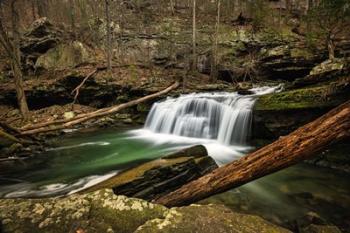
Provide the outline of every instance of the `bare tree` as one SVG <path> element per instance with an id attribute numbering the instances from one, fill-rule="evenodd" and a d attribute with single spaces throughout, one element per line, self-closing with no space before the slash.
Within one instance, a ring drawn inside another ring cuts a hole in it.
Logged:
<path id="1" fill-rule="evenodd" d="M 19 47 L 20 35 L 18 30 L 19 26 L 19 15 L 17 11 L 17 5 L 16 7 L 17 0 L 12 0 L 8 3 L 10 3 L 11 15 L 12 33 L 13 37 L 12 41 L 11 41 L 5 28 L 4 22 L 2 13 L 0 16 L 0 43 L 4 49 L 11 61 L 11 67 L 14 75 L 15 85 L 17 96 L 17 100 L 20 111 L 24 119 L 28 119 L 29 111 L 27 103 L 23 86 L 23 74 L 21 68 L 20 50 Z"/>
<path id="2" fill-rule="evenodd" d="M 217 0 L 217 16 L 215 28 L 215 32 L 213 48 L 212 57 L 211 73 L 210 78 L 211 76 L 211 82 L 216 81 L 217 75 L 218 56 L 218 42 L 219 30 L 220 22 L 221 0 Z"/>
<path id="3" fill-rule="evenodd" d="M 196 42 L 196 0 L 191 0 L 193 1 L 192 4 L 193 4 L 192 7 L 192 54 L 193 58 L 192 63 L 192 70 L 196 70 L 197 66 L 197 59 Z"/>
<path id="4" fill-rule="evenodd" d="M 106 42 L 107 62 L 107 68 L 110 73 L 111 71 L 111 61 L 112 57 L 111 34 L 111 27 L 110 10 L 110 0 L 105 0 L 105 8 L 106 24 L 106 28 L 107 38 Z"/>

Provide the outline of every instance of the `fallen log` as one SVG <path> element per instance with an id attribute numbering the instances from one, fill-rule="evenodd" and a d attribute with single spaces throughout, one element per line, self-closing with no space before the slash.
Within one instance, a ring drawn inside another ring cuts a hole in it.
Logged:
<path id="1" fill-rule="evenodd" d="M 164 196 L 153 201 L 153 202 L 167 206 L 181 206 L 195 202 L 215 194 L 221 193 L 237 187 L 264 176 L 288 167 L 306 159 L 310 158 L 316 153 L 320 151 L 330 144 L 343 139 L 350 137 L 350 101 L 347 102 L 334 109 L 312 122 L 306 125 L 268 145 L 238 160 L 221 167 L 202 177 L 185 185 L 178 189 Z"/>
<path id="2" fill-rule="evenodd" d="M 155 98 L 165 94 L 175 89 L 179 86 L 179 82 L 175 82 L 174 84 L 163 90 L 147 96 L 119 105 L 101 109 L 89 113 L 81 114 L 71 119 L 54 121 L 40 124 L 37 128 L 33 126 L 29 127 L 28 125 L 29 130 L 23 130 L 20 135 L 29 135 L 46 132 L 69 128 L 73 126 L 95 118 L 102 117 L 111 114 L 115 113 L 123 109 L 134 106 L 141 103 Z"/>

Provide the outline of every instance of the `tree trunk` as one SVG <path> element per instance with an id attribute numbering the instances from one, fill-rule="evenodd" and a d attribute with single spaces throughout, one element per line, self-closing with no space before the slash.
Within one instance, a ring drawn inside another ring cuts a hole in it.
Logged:
<path id="1" fill-rule="evenodd" d="M 192 13 L 192 27 L 192 54 L 193 58 L 192 63 L 192 69 L 194 72 L 197 68 L 197 59 L 196 42 L 196 0 L 193 0 Z"/>
<path id="2" fill-rule="evenodd" d="M 109 1 L 111 0 L 105 0 L 105 9 L 106 23 L 106 27 L 107 39 L 106 43 L 107 55 L 107 68 L 110 73 L 112 69 L 111 66 L 111 58 L 112 60 L 111 51 L 111 31 L 110 13 L 109 11 L 110 3 Z"/>
<path id="3" fill-rule="evenodd" d="M 47 5 L 46 0 L 36 0 L 38 12 L 39 17 L 47 17 Z"/>
<path id="4" fill-rule="evenodd" d="M 75 4 L 74 0 L 70 0 L 70 15 L 71 27 L 74 39 L 77 39 L 76 25 L 75 20 Z"/>
<path id="5" fill-rule="evenodd" d="M 183 186 L 177 190 L 153 202 L 167 206 L 179 206 L 189 204 L 200 200 L 215 194 L 221 193 L 237 187 L 264 176 L 288 167 L 311 157 L 322 150 L 331 143 L 350 137 L 350 101 L 349 101 L 336 108 L 312 122 L 298 129 L 287 136 L 282 137 L 273 143 L 262 148 L 236 161 L 230 163 L 213 171 L 213 172 Z"/>
<path id="6" fill-rule="evenodd" d="M 328 35 L 330 36 L 327 36 L 327 46 L 329 57 L 330 60 L 334 60 L 335 58 L 335 46 L 334 41 L 332 37 L 332 35 Z"/>
<path id="7" fill-rule="evenodd" d="M 210 75 L 211 82 L 215 82 L 217 78 L 217 74 L 218 56 L 218 40 L 220 21 L 220 16 L 221 0 L 217 0 L 217 16 L 215 28 L 215 35 L 212 56 L 211 72 Z"/>
<path id="8" fill-rule="evenodd" d="M 18 13 L 16 9 L 16 5 L 17 0 L 13 0 L 11 3 L 11 18 L 12 22 L 13 38 L 13 54 L 12 65 L 12 69 L 14 74 L 15 84 L 17 96 L 18 105 L 21 113 L 24 119 L 28 119 L 29 111 L 24 91 L 23 84 L 23 75 L 21 69 L 21 61 L 19 45 L 20 35 L 18 31 L 19 25 L 19 17 Z"/>

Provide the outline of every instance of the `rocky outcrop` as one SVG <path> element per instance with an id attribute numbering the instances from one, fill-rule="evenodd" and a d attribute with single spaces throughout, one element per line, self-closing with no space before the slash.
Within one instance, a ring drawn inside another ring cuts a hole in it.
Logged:
<path id="1" fill-rule="evenodd" d="M 66 44 L 61 44 L 49 50 L 44 54 L 39 57 L 38 58 L 35 64 L 35 69 L 38 70 L 42 69 L 49 70 L 53 70 L 57 69 L 59 70 L 73 68 L 81 64 L 86 63 L 92 61 L 92 56 L 89 51 L 87 47 L 78 41 L 74 41 Z"/>
<path id="2" fill-rule="evenodd" d="M 77 232 L 120 232 L 127 233 L 136 232 L 140 233 L 157 232 L 201 232 L 205 233 L 224 232 L 257 233 L 287 233 L 291 231 L 274 225 L 256 216 L 235 213 L 223 206 L 212 205 L 206 206 L 195 205 L 186 207 L 168 209 L 163 206 L 154 204 L 142 200 L 113 195 L 111 190 L 106 189 L 87 194 L 79 195 L 74 195 L 63 198 L 37 199 L 14 199 L 0 200 L 0 219 L 1 223 L 0 227 L 2 233 L 13 232 L 21 233 L 30 232 L 44 233 Z"/>
<path id="3" fill-rule="evenodd" d="M 123 195 L 140 198 L 148 200 L 152 200 L 158 197 L 166 194 L 191 181 L 204 175 L 218 167 L 213 159 L 209 157 L 204 146 L 199 145 L 197 146 L 191 147 L 161 158 L 138 166 L 127 170 L 93 187 L 83 191 L 84 192 L 93 191 L 102 188 L 113 188 L 114 194 Z"/>
<path id="4" fill-rule="evenodd" d="M 25 70 L 33 70 L 37 59 L 41 55 L 45 53 L 50 49 L 55 47 L 62 39 L 62 32 L 50 23 L 47 18 L 40 18 L 32 23 L 28 30 L 21 39 L 20 49 L 22 53 L 22 61 L 24 65 Z"/>
<path id="5" fill-rule="evenodd" d="M 290 45 L 283 45 L 270 49 L 266 49 L 261 52 L 262 57 L 259 62 L 261 66 L 264 71 L 265 75 L 268 79 L 277 80 L 281 80 L 292 81 L 297 78 L 301 78 L 309 74 L 312 69 L 320 62 L 326 57 L 323 54 L 317 55 L 306 47 L 302 47 Z"/>
<path id="6" fill-rule="evenodd" d="M 258 99 L 254 108 L 253 123 L 253 138 L 275 138 L 287 134 L 301 126 L 315 119 L 334 107 L 344 102 L 350 98 L 350 85 L 344 85 L 332 87 L 332 85 L 323 85 L 323 86 L 303 88 L 294 90 L 284 91 L 280 93 L 276 93 L 262 96 Z"/>

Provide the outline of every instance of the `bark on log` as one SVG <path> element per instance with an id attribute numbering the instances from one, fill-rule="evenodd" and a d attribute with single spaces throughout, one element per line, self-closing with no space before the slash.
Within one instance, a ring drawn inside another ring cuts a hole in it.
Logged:
<path id="1" fill-rule="evenodd" d="M 46 132 L 69 128 L 73 126 L 95 118 L 101 117 L 118 112 L 119 111 L 128 107 L 131 107 L 143 102 L 150 100 L 165 94 L 175 89 L 179 86 L 179 82 L 175 82 L 174 84 L 163 90 L 153 94 L 119 105 L 101 109 L 96 111 L 84 114 L 81 114 L 76 117 L 72 119 L 66 120 L 60 120 L 53 122 L 43 123 L 44 126 L 36 128 L 30 127 L 30 130 L 22 131 L 20 135 L 29 135 Z M 54 125 L 57 123 L 59 125 Z"/>
<path id="2" fill-rule="evenodd" d="M 336 108 L 312 122 L 298 129 L 287 136 L 282 137 L 273 143 L 266 146 L 238 160 L 217 169 L 207 175 L 185 185 L 171 193 L 154 201 L 156 203 L 168 206 L 179 206 L 189 204 L 200 200 L 215 194 L 221 193 L 237 187 L 259 178 L 295 164 L 300 161 L 308 159 L 331 143 L 350 137 L 350 101 L 347 102 Z"/>

